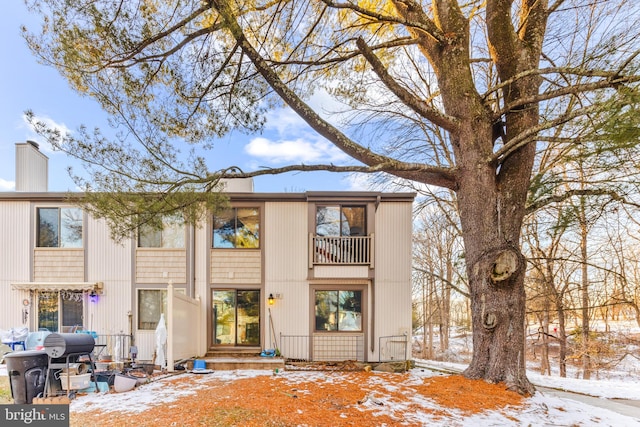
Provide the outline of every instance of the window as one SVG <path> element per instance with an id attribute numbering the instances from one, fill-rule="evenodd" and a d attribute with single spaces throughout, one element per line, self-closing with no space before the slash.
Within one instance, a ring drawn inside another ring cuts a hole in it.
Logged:
<path id="1" fill-rule="evenodd" d="M 334 205 L 332 206 L 318 206 L 316 209 L 316 234 L 319 236 L 366 236 L 365 206 L 348 206 Z"/>
<path id="2" fill-rule="evenodd" d="M 362 331 L 362 310 L 361 305 L 362 295 L 362 291 L 330 290 L 319 290 L 315 292 L 315 315 L 316 331 Z"/>
<path id="3" fill-rule="evenodd" d="M 167 313 L 167 291 L 164 289 L 138 289 L 138 330 L 155 330 L 160 319 L 162 313 Z M 185 289 L 175 289 L 175 292 L 185 293 Z"/>
<path id="4" fill-rule="evenodd" d="M 38 329 L 45 328 L 49 331 L 54 332 L 71 332 L 78 328 L 83 326 L 83 291 L 40 291 L 38 294 Z"/>
<path id="5" fill-rule="evenodd" d="M 258 208 L 232 208 L 214 216 L 213 243 L 213 248 L 259 248 L 259 238 L 260 216 Z"/>
<path id="6" fill-rule="evenodd" d="M 161 229 L 151 224 L 145 224 L 140 227 L 138 239 L 138 247 L 145 248 L 185 248 L 185 226 L 184 221 L 181 216 L 177 215 L 165 216 L 162 220 Z"/>
<path id="7" fill-rule="evenodd" d="M 37 247 L 82 248 L 83 213 L 81 208 L 37 208 L 37 221 L 38 225 L 37 234 Z"/>
<path id="8" fill-rule="evenodd" d="M 138 290 L 138 329 L 143 330 L 155 330 L 162 313 L 166 313 L 167 307 L 167 290 Z"/>

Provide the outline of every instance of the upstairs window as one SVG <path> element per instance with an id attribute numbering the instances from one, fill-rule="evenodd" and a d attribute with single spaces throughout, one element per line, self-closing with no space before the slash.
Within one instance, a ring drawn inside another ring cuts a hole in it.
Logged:
<path id="1" fill-rule="evenodd" d="M 213 248 L 259 248 L 260 216 L 259 208 L 248 208 L 232 208 L 224 211 L 219 214 L 214 216 L 213 223 Z"/>
<path id="2" fill-rule="evenodd" d="M 79 208 L 37 208 L 37 247 L 81 248 L 83 235 L 83 211 Z"/>
<path id="3" fill-rule="evenodd" d="M 185 226 L 184 221 L 180 215 L 163 216 L 161 228 L 147 224 L 143 225 L 139 228 L 138 239 L 138 247 L 143 248 L 185 248 Z"/>
<path id="4" fill-rule="evenodd" d="M 316 235 L 321 236 L 366 236 L 365 206 L 329 205 L 324 206 L 318 206 L 316 210 Z"/>

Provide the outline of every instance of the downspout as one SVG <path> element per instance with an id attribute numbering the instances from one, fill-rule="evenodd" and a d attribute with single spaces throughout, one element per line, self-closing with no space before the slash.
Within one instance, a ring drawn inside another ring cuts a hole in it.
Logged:
<path id="1" fill-rule="evenodd" d="M 196 283 L 195 285 L 196 276 L 195 272 L 196 264 L 196 239 L 195 226 L 196 225 L 192 224 L 189 226 L 189 230 L 191 246 L 190 274 L 189 281 L 189 295 L 191 298 L 195 298 L 195 291 Z"/>
<path id="2" fill-rule="evenodd" d="M 371 312 L 370 345 L 370 351 L 373 352 L 375 351 L 375 309 L 376 305 L 375 292 L 375 279 L 371 279 L 371 299 L 372 305 Z"/>

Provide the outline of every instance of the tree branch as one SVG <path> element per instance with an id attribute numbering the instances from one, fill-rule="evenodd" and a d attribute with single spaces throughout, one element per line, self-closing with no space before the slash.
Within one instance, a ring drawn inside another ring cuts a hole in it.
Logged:
<path id="1" fill-rule="evenodd" d="M 566 123 L 578 117 L 592 113 L 599 110 L 601 106 L 596 104 L 591 106 L 575 110 L 571 112 L 558 117 L 553 120 L 543 122 L 536 126 L 527 129 L 512 139 L 493 154 L 489 160 L 491 162 L 502 162 L 512 153 L 531 142 L 531 138 L 541 131 L 552 128 L 561 124 Z"/>
<path id="2" fill-rule="evenodd" d="M 382 163 L 372 166 L 346 165 L 323 164 L 313 165 L 307 165 L 303 164 L 297 165 L 291 165 L 277 168 L 265 167 L 255 171 L 245 172 L 237 167 L 231 167 L 216 173 L 221 175 L 226 178 L 245 178 L 266 175 L 273 175 L 291 172 L 325 171 L 343 173 L 348 172 L 369 173 L 378 173 L 383 172 L 393 174 L 399 171 L 430 174 L 435 175 L 446 175 L 451 173 L 449 169 L 436 167 L 415 163 L 403 163 L 399 166 L 394 162 L 387 164 Z"/>
<path id="3" fill-rule="evenodd" d="M 558 203 L 569 199 L 573 197 L 582 196 L 609 196 L 612 201 L 617 201 L 625 205 L 632 206 L 640 209 L 640 204 L 630 201 L 615 191 L 607 189 L 575 189 L 573 190 L 569 190 L 563 193 L 564 194 L 555 195 L 539 200 L 527 206 L 526 211 L 527 215 L 532 213 L 544 207 L 553 203 Z"/>
<path id="4" fill-rule="evenodd" d="M 409 20 L 394 16 L 386 15 L 374 12 L 359 6 L 353 3 L 338 3 L 331 0 L 321 0 L 329 7 L 337 9 L 349 9 L 363 16 L 369 17 L 377 22 L 386 22 L 399 24 L 416 29 L 430 36 L 438 42 L 443 42 L 445 39 L 443 32 L 430 20 L 418 21 Z M 406 1 L 395 1 L 396 7 L 400 4 L 409 3 L 413 6 L 413 2 L 404 0 Z"/>
<path id="5" fill-rule="evenodd" d="M 417 98 L 393 79 L 389 74 L 386 68 L 372 50 L 366 43 L 362 37 L 359 37 L 356 42 L 358 48 L 362 54 L 367 60 L 376 74 L 392 93 L 396 95 L 400 101 L 409 107 L 420 116 L 443 128 L 449 132 L 455 132 L 457 127 L 457 122 L 455 118 L 447 116 Z"/>
<path id="6" fill-rule="evenodd" d="M 467 292 L 461 289 L 445 278 L 439 275 L 433 273 L 429 271 L 414 266 L 413 269 L 421 273 L 426 274 L 432 277 L 442 281 L 442 282 L 456 291 L 462 295 L 467 298 L 471 298 L 469 292 Z"/>
<path id="7" fill-rule="evenodd" d="M 521 97 L 515 102 L 507 104 L 499 111 L 495 115 L 496 119 L 508 112 L 529 105 L 571 94 L 578 94 L 583 92 L 609 88 L 614 88 L 624 83 L 632 83 L 640 81 L 640 76 L 619 76 L 614 73 L 610 73 L 610 78 L 591 83 L 575 84 L 555 90 L 527 97 Z"/>
<path id="8" fill-rule="evenodd" d="M 212 0 L 213 4 L 224 20 L 225 24 L 244 52 L 250 59 L 257 70 L 269 84 L 272 88 L 288 105 L 294 111 L 317 132 L 350 156 L 368 166 L 392 173 L 400 177 L 441 186 L 452 189 L 456 189 L 456 183 L 452 171 L 439 169 L 434 173 L 424 174 L 423 172 L 415 174 L 412 166 L 407 167 L 404 162 L 375 153 L 352 140 L 325 120 L 311 108 L 294 92 L 285 84 L 262 56 L 256 50 L 247 39 L 242 29 L 238 23 L 233 12 L 225 0 Z"/>

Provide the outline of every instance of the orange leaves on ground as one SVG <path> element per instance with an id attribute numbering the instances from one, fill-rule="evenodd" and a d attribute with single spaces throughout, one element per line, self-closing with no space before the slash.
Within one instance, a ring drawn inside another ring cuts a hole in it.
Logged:
<path id="1" fill-rule="evenodd" d="M 522 404 L 525 399 L 520 394 L 506 389 L 505 383 L 491 384 L 481 380 L 471 380 L 459 375 L 450 376 L 427 378 L 423 385 L 415 386 L 417 392 L 432 399 L 442 406 L 457 409 L 467 414 L 476 413 L 489 410 L 498 410 L 510 406 L 516 406 Z"/>
<path id="2" fill-rule="evenodd" d="M 264 375 L 233 380 L 212 378 L 195 388 L 193 375 L 182 375 L 166 381 L 166 387 L 182 390 L 192 389 L 195 393 L 171 403 L 152 405 L 141 413 L 105 413 L 98 411 L 71 414 L 71 426 L 77 426 L 188 426 L 369 426 L 420 425 L 426 415 L 438 420 L 452 413 L 467 415 L 523 404 L 524 399 L 516 393 L 506 390 L 504 385 L 469 379 L 457 375 L 421 378 L 414 375 L 361 372 L 348 372 L 302 373 L 298 372 L 294 374 Z M 131 401 L 135 402 L 137 393 L 143 390 L 135 390 L 131 392 Z"/>

